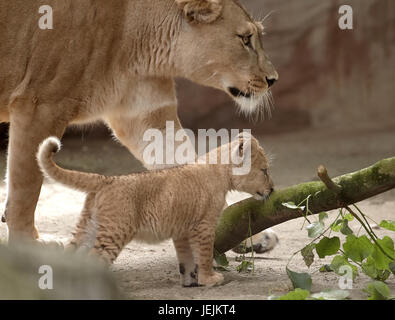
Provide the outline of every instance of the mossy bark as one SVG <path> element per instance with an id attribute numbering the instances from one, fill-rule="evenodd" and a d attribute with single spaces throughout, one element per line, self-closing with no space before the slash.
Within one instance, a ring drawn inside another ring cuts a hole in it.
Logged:
<path id="1" fill-rule="evenodd" d="M 222 253 L 227 251 L 234 247 L 249 236 L 249 224 L 253 235 L 265 229 L 289 220 L 303 216 L 303 212 L 284 207 L 281 203 L 293 201 L 296 205 L 301 202 L 310 195 L 309 204 L 309 210 L 314 214 L 338 208 L 358 202 L 389 190 L 395 188 L 395 156 L 394 158 L 384 159 L 369 167 L 353 173 L 342 175 L 332 180 L 341 187 L 341 192 L 337 194 L 336 192 L 329 190 L 321 181 L 303 183 L 274 192 L 268 200 L 264 202 L 255 200 L 251 198 L 240 202 L 229 207 L 224 211 L 220 218 L 216 231 L 215 248 L 217 252 Z"/>

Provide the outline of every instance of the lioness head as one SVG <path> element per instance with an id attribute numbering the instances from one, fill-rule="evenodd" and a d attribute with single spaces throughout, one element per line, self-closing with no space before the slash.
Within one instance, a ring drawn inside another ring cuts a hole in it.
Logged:
<path id="1" fill-rule="evenodd" d="M 232 158 L 233 159 L 239 158 L 244 163 L 250 161 L 250 169 L 247 174 L 239 175 L 232 175 L 232 183 L 235 189 L 235 190 L 249 193 L 254 196 L 255 199 L 260 200 L 267 199 L 274 190 L 273 186 L 274 186 L 272 179 L 269 172 L 269 161 L 263 148 L 260 146 L 258 141 L 252 135 L 243 133 L 239 135 L 237 139 L 232 144 L 232 153 L 237 153 L 237 156 Z M 232 166 L 239 166 L 236 164 Z"/>
<path id="2" fill-rule="evenodd" d="M 236 0 L 176 0 L 179 7 L 183 12 L 183 20 L 179 39 L 180 43 L 178 55 L 184 74 L 191 80 L 207 86 L 211 86 L 226 91 L 240 106 L 242 111 L 249 114 L 262 110 L 265 106 L 270 107 L 270 94 L 269 89 L 279 77 L 263 48 L 263 27 L 261 23 L 253 20 L 241 4 Z"/>

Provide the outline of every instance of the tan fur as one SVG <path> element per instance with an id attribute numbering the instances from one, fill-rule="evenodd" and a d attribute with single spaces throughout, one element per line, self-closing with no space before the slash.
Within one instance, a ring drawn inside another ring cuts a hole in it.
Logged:
<path id="1" fill-rule="evenodd" d="M 232 169 L 236 165 L 208 164 L 190 164 L 174 168 L 116 177 L 110 177 L 67 170 L 58 167 L 52 160 L 53 152 L 59 150 L 59 141 L 55 138 L 50 138 L 44 141 L 39 150 L 38 159 L 40 166 L 44 173 L 56 181 L 88 193 L 80 221 L 71 244 L 77 247 L 88 247 L 92 253 L 98 254 L 108 262 L 112 262 L 117 258 L 123 247 L 133 239 L 153 243 L 171 238 L 174 242 L 179 261 L 183 285 L 214 285 L 223 281 L 222 275 L 214 272 L 212 266 L 214 237 L 216 224 L 225 202 L 225 196 L 228 191 L 233 190 L 248 192 L 259 197 L 268 197 L 273 190 L 273 183 L 268 173 L 263 171 L 268 170 L 268 162 L 264 151 L 253 137 L 242 136 L 237 140 L 218 148 L 217 156 L 221 158 L 221 148 L 227 148 L 234 152 L 240 152 L 242 156 L 247 156 L 246 147 L 251 149 L 251 169 L 248 174 L 241 176 L 233 175 Z M 251 143 L 250 148 L 247 142 Z"/>
<path id="2" fill-rule="evenodd" d="M 245 93 L 251 94 L 251 98 L 234 97 L 248 112 L 256 110 L 267 93 L 268 84 L 266 79 L 277 79 L 277 74 L 264 52 L 260 34 L 261 29 L 238 3 L 231 0 L 59 0 L 49 1 L 41 0 L 0 1 L 0 122 L 10 122 L 9 151 L 7 173 L 8 193 L 5 214 L 9 230 L 9 237 L 18 236 L 37 238 L 38 234 L 34 226 L 34 213 L 42 182 L 42 177 L 35 160 L 35 153 L 40 142 L 50 136 L 61 137 L 68 124 L 104 120 L 113 130 L 115 135 L 141 160 L 141 151 L 144 147 L 141 134 L 147 129 L 157 125 L 162 126 L 165 120 L 174 120 L 176 127 L 181 127 L 177 116 L 175 91 L 173 81 L 174 77 L 184 77 L 196 82 L 230 92 L 229 88 L 234 87 Z M 40 5 L 49 5 L 53 8 L 54 30 L 41 30 L 38 26 Z M 237 34 L 251 33 L 254 49 L 245 48 Z"/>

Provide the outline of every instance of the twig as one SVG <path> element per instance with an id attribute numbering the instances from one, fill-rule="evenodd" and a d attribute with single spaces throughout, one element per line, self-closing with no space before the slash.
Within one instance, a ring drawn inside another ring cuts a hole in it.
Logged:
<path id="1" fill-rule="evenodd" d="M 340 194 L 342 189 L 341 190 L 341 186 L 337 185 L 329 176 L 326 168 L 322 165 L 321 164 L 318 168 L 318 175 L 321 180 L 325 185 L 328 189 L 336 193 L 336 194 Z"/>

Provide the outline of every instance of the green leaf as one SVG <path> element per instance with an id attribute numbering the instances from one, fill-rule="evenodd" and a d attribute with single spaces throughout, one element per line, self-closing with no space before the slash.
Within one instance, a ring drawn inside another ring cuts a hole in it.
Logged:
<path id="1" fill-rule="evenodd" d="M 228 261 L 226 256 L 223 252 L 223 254 L 219 254 L 214 256 L 214 258 L 218 266 L 222 267 L 226 267 L 229 266 L 229 261 Z"/>
<path id="2" fill-rule="evenodd" d="M 329 237 L 323 237 L 316 246 L 316 251 L 318 255 L 320 258 L 324 258 L 326 256 L 330 256 L 337 253 L 340 248 L 340 239 L 337 237 L 327 238 Z"/>
<path id="3" fill-rule="evenodd" d="M 362 271 L 367 275 L 373 279 L 376 279 L 378 275 L 378 271 L 374 260 L 371 256 L 369 256 L 366 261 L 366 262 L 362 264 Z"/>
<path id="4" fill-rule="evenodd" d="M 311 298 L 323 300 L 343 300 L 349 297 L 349 292 L 345 290 L 333 289 L 331 290 L 326 290 L 322 292 L 311 295 Z"/>
<path id="5" fill-rule="evenodd" d="M 341 219 L 336 220 L 334 223 L 331 224 L 331 230 L 335 232 L 339 232 L 342 227 L 343 220 Z"/>
<path id="6" fill-rule="evenodd" d="M 283 205 L 283 206 L 288 208 L 291 209 L 295 209 L 293 210 L 299 209 L 303 211 L 305 208 L 305 206 L 298 206 L 293 202 L 286 202 L 281 204 Z"/>
<path id="7" fill-rule="evenodd" d="M 213 266 L 213 268 L 215 271 L 219 271 L 228 272 L 230 271 L 228 268 L 220 266 Z"/>
<path id="8" fill-rule="evenodd" d="M 348 259 L 343 256 L 339 255 L 338 255 L 334 257 L 330 265 L 331 269 L 337 274 L 340 275 L 344 275 L 344 271 L 340 272 L 342 270 L 340 270 L 342 266 L 347 266 L 351 267 L 352 271 L 352 276 L 354 280 L 357 275 L 358 275 L 358 270 L 356 266 L 348 262 Z"/>
<path id="9" fill-rule="evenodd" d="M 395 275 L 395 261 L 394 261 L 390 263 L 389 266 L 390 271 Z"/>
<path id="10" fill-rule="evenodd" d="M 379 225 L 380 227 L 393 231 L 395 231 L 395 221 L 389 220 L 382 220 Z"/>
<path id="11" fill-rule="evenodd" d="M 319 213 L 319 221 L 323 223 L 324 220 L 328 218 L 328 214 L 326 212 L 323 212 Z"/>
<path id="12" fill-rule="evenodd" d="M 392 273 L 388 270 L 379 270 L 378 273 L 376 280 L 382 281 L 386 281 L 391 274 Z"/>
<path id="13" fill-rule="evenodd" d="M 287 267 L 286 270 L 287 274 L 291 281 L 294 288 L 294 289 L 298 288 L 310 291 L 312 284 L 312 280 L 310 275 L 306 273 L 299 273 L 292 271 Z"/>
<path id="14" fill-rule="evenodd" d="M 298 288 L 295 289 L 295 290 L 288 293 L 284 295 L 277 298 L 277 300 L 306 300 L 306 299 L 310 294 L 310 292 L 309 291 Z"/>
<path id="15" fill-rule="evenodd" d="M 373 282 L 368 284 L 363 291 L 369 294 L 368 299 L 369 300 L 388 300 L 388 299 L 390 295 L 390 291 L 387 285 L 380 281 L 375 281 Z"/>
<path id="16" fill-rule="evenodd" d="M 353 234 L 353 230 L 348 226 L 348 220 L 344 219 L 342 222 L 340 232 L 345 235 L 349 235 Z"/>
<path id="17" fill-rule="evenodd" d="M 372 253 L 372 257 L 375 261 L 375 262 L 377 269 L 384 270 L 389 270 L 390 272 L 389 264 L 394 261 L 388 257 L 381 251 L 379 247 L 375 244 L 374 249 Z M 380 245 L 386 253 L 392 257 L 394 257 L 394 243 L 393 241 L 390 237 L 386 236 L 382 239 L 378 239 L 376 240 Z"/>
<path id="18" fill-rule="evenodd" d="M 315 244 L 313 243 L 310 244 L 306 246 L 301 250 L 301 254 L 305 263 L 307 267 L 310 267 L 311 265 L 314 261 L 314 256 L 313 249 L 315 248 Z"/>
<path id="19" fill-rule="evenodd" d="M 355 217 L 351 214 L 349 213 L 345 215 L 344 214 L 344 219 L 348 221 L 352 221 L 354 218 Z"/>
<path id="20" fill-rule="evenodd" d="M 251 272 L 252 270 L 253 265 L 252 262 L 244 260 L 245 261 L 242 261 L 240 265 L 236 267 L 236 269 L 239 273 L 242 272 Z"/>
<path id="21" fill-rule="evenodd" d="M 321 234 L 324 230 L 324 224 L 321 222 L 314 222 L 310 224 L 309 224 L 306 228 L 308 232 L 308 236 L 311 238 L 315 238 Z"/>
<path id="22" fill-rule="evenodd" d="M 366 235 L 361 236 L 357 238 L 356 236 L 352 235 L 348 235 L 346 239 L 347 239 L 345 243 L 343 243 L 343 247 L 344 251 L 347 256 L 347 257 L 356 262 L 361 262 L 366 258 L 373 253 L 374 247 L 373 245 L 367 237 Z"/>
<path id="23" fill-rule="evenodd" d="M 322 266 L 321 266 L 319 270 L 321 272 L 333 272 L 333 271 L 330 266 L 331 265 L 326 264 Z"/>
<path id="24" fill-rule="evenodd" d="M 347 235 L 353 234 L 353 230 L 348 226 L 348 222 L 351 221 L 347 218 L 343 219 L 339 219 L 332 223 L 331 227 L 332 231 L 337 232 L 339 232 L 339 230 L 342 234 Z M 346 214 L 345 218 L 347 216 Z"/>

